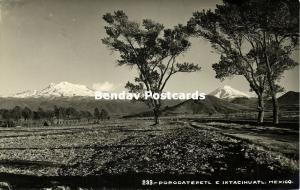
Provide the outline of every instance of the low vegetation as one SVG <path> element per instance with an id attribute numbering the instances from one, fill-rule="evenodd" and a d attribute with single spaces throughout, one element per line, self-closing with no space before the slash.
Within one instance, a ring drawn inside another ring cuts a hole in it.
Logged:
<path id="1" fill-rule="evenodd" d="M 16 106 L 12 109 L 0 109 L 0 127 L 4 127 L 27 126 L 38 126 L 45 125 L 43 126 L 58 125 L 67 125 L 70 123 L 74 124 L 78 123 L 82 124 L 86 123 L 87 124 L 94 122 L 96 123 L 101 120 L 105 120 L 110 119 L 109 113 L 104 109 L 99 110 L 96 106 L 93 115 L 90 111 L 82 110 L 77 110 L 72 107 L 60 107 L 54 106 L 53 110 L 43 110 L 40 106 L 37 110 L 33 111 L 28 107 L 21 108 L 20 106 Z"/>

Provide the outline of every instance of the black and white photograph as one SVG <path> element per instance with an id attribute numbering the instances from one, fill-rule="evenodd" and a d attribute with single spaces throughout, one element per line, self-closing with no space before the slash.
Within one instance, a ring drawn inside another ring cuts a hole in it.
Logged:
<path id="1" fill-rule="evenodd" d="M 117 189 L 299 189 L 299 0 L 0 0 L 0 190 L 84 190 Z"/>

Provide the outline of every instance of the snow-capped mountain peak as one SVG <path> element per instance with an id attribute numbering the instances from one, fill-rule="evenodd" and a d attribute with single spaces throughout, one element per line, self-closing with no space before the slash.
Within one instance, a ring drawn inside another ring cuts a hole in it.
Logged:
<path id="1" fill-rule="evenodd" d="M 249 95 L 245 93 L 235 89 L 227 85 L 226 85 L 222 87 L 220 87 L 208 94 L 214 96 L 221 99 L 231 99 L 239 97 L 243 97 L 250 98 L 250 96 Z"/>
<path id="2" fill-rule="evenodd" d="M 15 94 L 13 97 L 22 98 L 35 97 L 33 98 L 44 97 L 64 97 L 83 96 L 94 96 L 94 90 L 91 89 L 84 85 L 70 83 L 65 81 L 55 84 L 56 83 L 51 83 L 45 88 L 41 90 L 39 90 L 27 91 Z"/>
<path id="3" fill-rule="evenodd" d="M 17 93 L 14 95 L 13 96 L 13 97 L 24 98 L 29 97 L 33 97 L 37 95 L 38 91 L 36 90 L 28 90 L 21 92 Z"/>

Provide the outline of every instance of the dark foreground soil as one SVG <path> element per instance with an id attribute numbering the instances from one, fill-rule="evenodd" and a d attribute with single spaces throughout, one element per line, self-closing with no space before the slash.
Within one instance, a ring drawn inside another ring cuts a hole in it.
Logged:
<path id="1" fill-rule="evenodd" d="M 243 180 L 253 181 L 259 180 L 266 184 L 224 186 L 231 188 L 265 188 L 272 187 L 293 188 L 298 187 L 298 161 L 287 157 L 280 153 L 272 151 L 258 145 L 211 130 L 204 128 L 192 128 L 189 123 L 165 123 L 158 126 L 151 126 L 145 121 L 119 121 L 114 123 L 108 123 L 102 126 L 65 128 L 65 130 L 60 129 L 60 134 L 56 129 L 19 131 L 5 131 L 0 138 L 2 144 L 0 148 L 0 180 L 15 188 L 32 187 L 40 188 L 45 187 L 62 186 L 70 188 L 81 187 L 152 187 L 184 187 L 179 185 L 163 185 L 153 184 L 149 186 L 149 181 L 142 180 L 152 180 L 151 183 L 156 182 L 174 180 L 191 180 L 210 181 L 202 184 L 187 186 L 191 188 L 202 186 L 208 188 L 221 188 L 214 181 Z M 14 138 L 13 135 L 19 135 L 23 138 Z M 35 155 L 34 159 L 27 155 Z M 16 155 L 24 154 L 23 158 Z M 273 185 L 279 181 L 282 183 Z"/>

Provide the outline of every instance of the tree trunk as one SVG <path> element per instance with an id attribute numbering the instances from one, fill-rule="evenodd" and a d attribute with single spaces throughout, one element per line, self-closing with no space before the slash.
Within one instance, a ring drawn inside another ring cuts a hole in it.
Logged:
<path id="1" fill-rule="evenodd" d="M 278 124 L 279 122 L 279 109 L 278 102 L 276 96 L 276 91 L 274 83 L 274 80 L 272 78 L 271 72 L 272 73 L 270 64 L 267 54 L 266 56 L 266 65 L 268 70 L 267 74 L 267 78 L 271 94 L 273 107 L 273 124 Z"/>
<path id="2" fill-rule="evenodd" d="M 154 117 L 154 125 L 160 124 L 159 123 L 159 109 L 155 108 L 153 109 Z"/>
<path id="3" fill-rule="evenodd" d="M 272 92 L 272 96 L 273 112 L 273 124 L 278 124 L 279 122 L 279 110 L 278 101 L 276 97 L 276 93 L 272 91 L 271 94 Z"/>
<path id="4" fill-rule="evenodd" d="M 269 74 L 267 77 L 268 77 L 268 81 L 271 94 L 272 101 L 273 111 L 273 124 L 278 124 L 279 122 L 279 110 L 278 101 L 276 97 L 276 91 L 274 85 L 274 83 L 271 78 Z"/>
<path id="5" fill-rule="evenodd" d="M 258 114 L 257 123 L 259 124 L 263 123 L 264 119 L 264 101 L 262 95 L 259 95 L 258 98 Z"/>

